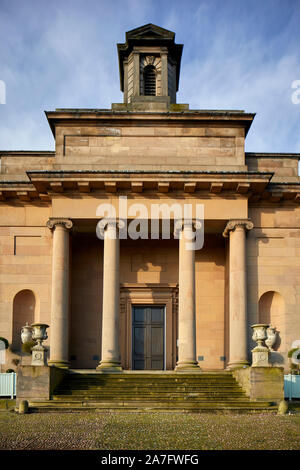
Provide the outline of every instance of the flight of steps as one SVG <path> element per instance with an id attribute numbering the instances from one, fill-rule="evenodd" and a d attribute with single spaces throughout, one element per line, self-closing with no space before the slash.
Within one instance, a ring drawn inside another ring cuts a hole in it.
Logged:
<path id="1" fill-rule="evenodd" d="M 32 412 L 76 411 L 129 412 L 157 411 L 166 412 L 202 412 L 206 411 L 213 412 L 273 412 L 277 411 L 277 406 L 270 402 L 251 402 L 247 397 L 230 372 L 208 372 L 197 374 L 167 373 L 118 373 L 112 374 L 84 373 L 70 371 L 55 390 L 51 400 L 41 402 L 31 401 L 29 405 Z"/>

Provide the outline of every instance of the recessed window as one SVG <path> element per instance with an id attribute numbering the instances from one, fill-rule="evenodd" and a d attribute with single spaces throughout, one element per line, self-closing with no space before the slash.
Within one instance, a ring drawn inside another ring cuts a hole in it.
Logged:
<path id="1" fill-rule="evenodd" d="M 155 96 L 156 94 L 156 73 L 155 68 L 153 65 L 149 65 L 145 67 L 144 72 L 144 92 L 145 96 Z"/>

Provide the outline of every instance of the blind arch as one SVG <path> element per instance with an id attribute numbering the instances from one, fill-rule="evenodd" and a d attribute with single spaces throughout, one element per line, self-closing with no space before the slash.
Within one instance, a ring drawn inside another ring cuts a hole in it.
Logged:
<path id="1" fill-rule="evenodd" d="M 29 289 L 25 289 L 18 292 L 15 296 L 13 302 L 13 326 L 12 345 L 12 349 L 17 351 L 21 350 L 22 343 L 21 340 L 21 329 L 26 323 L 30 324 L 34 323 L 35 318 L 35 314 L 36 300 L 34 293 Z"/>

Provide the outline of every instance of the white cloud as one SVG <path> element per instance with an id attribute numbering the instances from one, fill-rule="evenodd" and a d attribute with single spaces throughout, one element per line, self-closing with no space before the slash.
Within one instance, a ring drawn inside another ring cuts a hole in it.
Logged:
<path id="1" fill-rule="evenodd" d="M 125 32 L 146 23 L 152 22 L 176 32 L 176 42 L 183 42 L 184 46 L 178 102 L 189 102 L 190 108 L 231 109 L 243 109 L 257 114 L 247 139 L 247 149 L 253 151 L 299 151 L 300 140 L 298 126 L 300 114 L 300 106 L 291 103 L 291 82 L 300 78 L 299 35 L 298 27 L 299 13 L 293 2 L 287 2 L 284 11 L 270 10 L 268 0 L 261 7 L 257 2 L 245 3 L 210 1 L 188 0 L 184 3 L 180 1 L 152 0 L 100 1 L 88 0 L 83 3 L 77 0 L 53 1 L 47 2 L 43 0 L 22 2 L 2 0 L 0 20 L 0 79 L 7 83 L 7 105 L 0 105 L 0 149 L 44 149 L 53 148 L 53 138 L 43 113 L 44 109 L 75 107 L 110 108 L 111 103 L 124 100 L 119 88 L 119 76 L 116 43 L 125 41 Z M 276 19 L 280 24 L 272 24 Z"/>

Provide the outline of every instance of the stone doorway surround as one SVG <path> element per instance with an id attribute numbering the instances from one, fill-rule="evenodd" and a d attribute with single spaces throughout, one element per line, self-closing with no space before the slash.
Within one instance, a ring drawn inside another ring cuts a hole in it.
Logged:
<path id="1" fill-rule="evenodd" d="M 135 305 L 150 305 L 165 306 L 165 336 L 166 342 L 165 346 L 166 370 L 172 370 L 175 368 L 177 359 L 177 348 L 176 343 L 178 335 L 177 317 L 178 315 L 178 284 L 173 283 L 167 284 L 153 284 L 125 283 L 120 285 L 120 333 L 120 338 L 121 360 L 123 369 L 128 370 L 132 370 L 132 307 Z"/>

